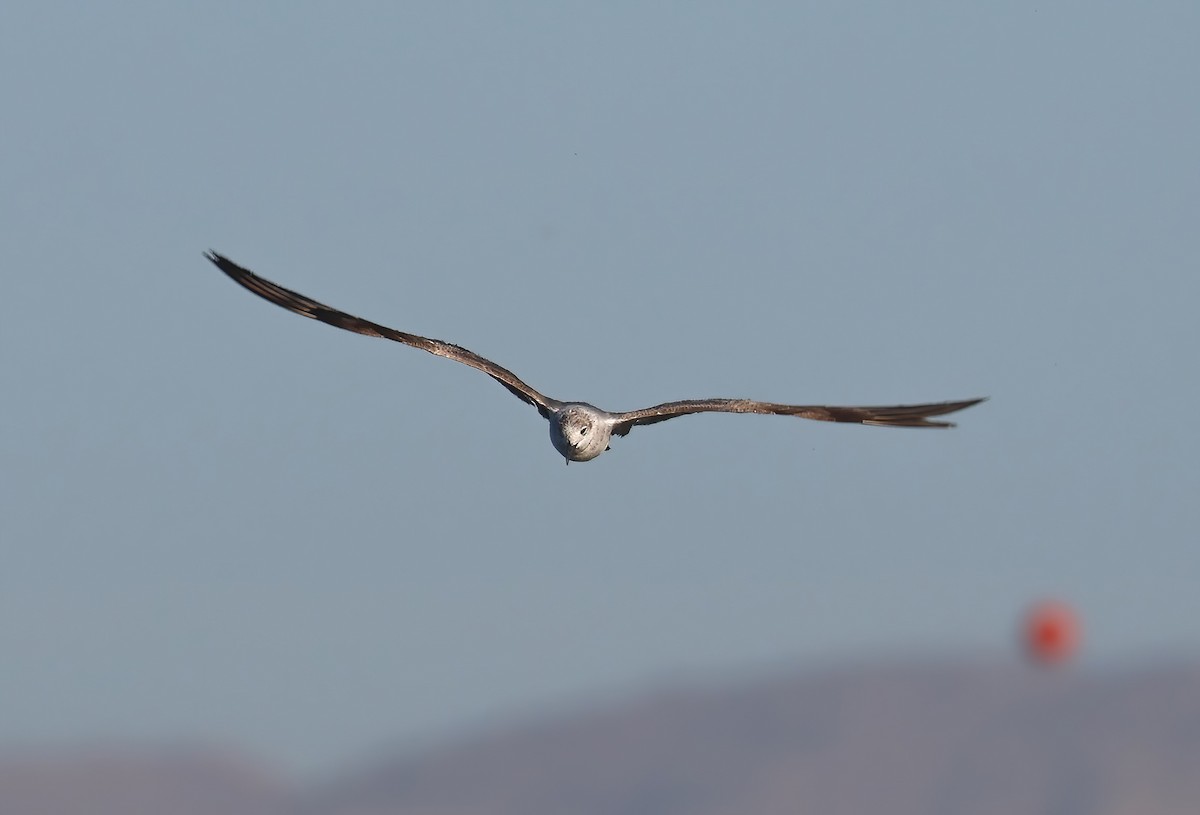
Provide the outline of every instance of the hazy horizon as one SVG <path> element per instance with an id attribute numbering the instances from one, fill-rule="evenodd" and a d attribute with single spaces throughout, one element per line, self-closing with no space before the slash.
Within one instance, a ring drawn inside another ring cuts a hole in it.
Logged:
<path id="1" fill-rule="evenodd" d="M 910 659 L 829 669 L 782 672 L 718 684 L 686 683 L 571 712 L 557 711 L 413 751 L 379 750 L 325 776 L 289 777 L 273 772 L 256 757 L 202 746 L 146 747 L 112 745 L 38 754 L 0 753 L 0 811 L 70 815 L 395 815 L 450 811 L 494 815 L 576 812 L 592 815 L 794 811 L 795 806 L 830 814 L 887 810 L 894 813 L 1097 813 L 1135 811 L 1143 815 L 1193 813 L 1200 788 L 1194 769 L 1200 758 L 1200 661 L 1122 671 L 1038 669 L 1015 662 Z"/>

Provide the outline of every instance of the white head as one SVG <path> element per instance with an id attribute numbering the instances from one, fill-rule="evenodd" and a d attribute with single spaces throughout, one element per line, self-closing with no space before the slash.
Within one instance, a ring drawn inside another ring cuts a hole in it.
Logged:
<path id="1" fill-rule="evenodd" d="M 549 420 L 551 441 L 558 452 L 569 461 L 588 461 L 598 456 L 607 449 L 611 436 L 611 426 L 607 416 L 601 411 L 589 405 L 578 403 L 566 404 L 550 414 Z"/>

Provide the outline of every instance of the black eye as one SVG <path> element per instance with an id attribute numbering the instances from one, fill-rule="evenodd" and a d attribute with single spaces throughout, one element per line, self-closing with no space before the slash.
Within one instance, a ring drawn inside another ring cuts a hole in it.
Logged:
<path id="1" fill-rule="evenodd" d="M 580 433 L 581 435 L 585 435 L 588 433 L 589 429 L 590 428 L 584 427 L 580 429 Z"/>

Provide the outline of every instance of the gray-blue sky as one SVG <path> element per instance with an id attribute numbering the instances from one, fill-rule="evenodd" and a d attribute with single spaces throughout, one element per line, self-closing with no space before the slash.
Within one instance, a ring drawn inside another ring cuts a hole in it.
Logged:
<path id="1" fill-rule="evenodd" d="M 297 767 L 326 767 L 374 746 L 680 675 L 923 648 L 1003 652 L 1019 607 L 1045 592 L 1068 597 L 1086 616 L 1089 656 L 1101 660 L 1198 651 L 1198 441 L 1188 409 L 1196 403 L 1200 108 L 1195 103 L 1200 15 L 1194 3 L 802 6 L 798 4 L 201 4 L 8 2 L 0 13 L 3 424 L 0 428 L 0 733 L 7 742 L 192 735 L 228 739 Z M 412 350 L 335 331 L 277 310 L 230 284 L 200 256 L 209 246 L 285 285 L 381 322 L 461 343 L 510 367 L 541 391 L 621 410 L 681 397 L 744 396 L 790 402 L 888 403 L 992 395 L 948 433 L 833 426 L 766 417 L 701 416 L 636 430 L 595 463 L 565 468 L 549 444 L 544 421 L 483 375 Z"/>

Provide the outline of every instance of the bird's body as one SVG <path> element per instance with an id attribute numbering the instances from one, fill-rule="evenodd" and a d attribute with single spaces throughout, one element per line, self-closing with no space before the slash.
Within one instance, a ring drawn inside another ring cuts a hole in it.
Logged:
<path id="1" fill-rule="evenodd" d="M 552 411 L 549 417 L 550 438 L 555 449 L 569 461 L 586 461 L 596 458 L 607 449 L 618 416 L 586 403 L 566 403 Z"/>
<path id="2" fill-rule="evenodd" d="M 613 413 L 584 402 L 564 402 L 548 397 L 529 386 L 509 370 L 463 347 L 390 328 L 337 310 L 266 280 L 214 252 L 207 252 L 206 257 L 234 281 L 255 294 L 285 309 L 355 333 L 388 339 L 460 362 L 488 374 L 521 400 L 533 406 L 548 421 L 552 445 L 568 461 L 590 461 L 607 450 L 612 436 L 625 436 L 634 426 L 652 424 L 683 415 L 705 412 L 747 413 L 782 415 L 825 421 L 882 426 L 924 427 L 953 427 L 952 422 L 930 421 L 930 417 L 945 415 L 979 403 L 983 399 L 882 407 L 853 407 L 780 404 L 743 399 L 709 399 L 676 401 L 628 412 Z"/>

